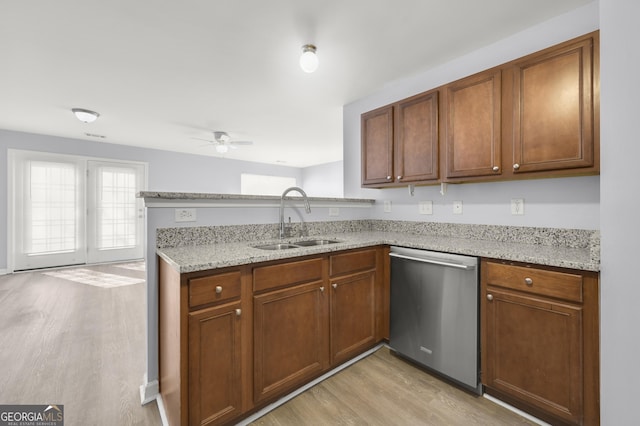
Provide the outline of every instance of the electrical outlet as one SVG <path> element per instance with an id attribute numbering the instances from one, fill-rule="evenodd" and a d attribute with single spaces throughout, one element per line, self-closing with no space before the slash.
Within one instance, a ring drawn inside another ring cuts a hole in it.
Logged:
<path id="1" fill-rule="evenodd" d="M 329 216 L 339 216 L 339 208 L 337 207 L 332 207 L 334 208 L 329 208 Z"/>
<path id="2" fill-rule="evenodd" d="M 432 205 L 432 201 L 420 201 L 419 204 L 419 213 L 423 215 L 429 215 L 433 214 Z"/>
<path id="3" fill-rule="evenodd" d="M 464 214 L 463 213 L 463 202 L 461 201 L 453 201 L 453 214 L 458 215 Z"/>
<path id="4" fill-rule="evenodd" d="M 511 199 L 511 214 L 514 215 L 524 215 L 524 199 Z"/>
<path id="5" fill-rule="evenodd" d="M 196 220 L 196 209 L 194 208 L 189 208 L 187 209 L 175 209 L 175 222 L 195 222 Z"/>
<path id="6" fill-rule="evenodd" d="M 384 200 L 384 212 L 388 213 L 392 211 L 392 204 L 390 200 Z"/>

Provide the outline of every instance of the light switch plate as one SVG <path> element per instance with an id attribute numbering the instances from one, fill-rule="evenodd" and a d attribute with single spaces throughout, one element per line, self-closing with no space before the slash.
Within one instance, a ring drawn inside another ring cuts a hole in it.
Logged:
<path id="1" fill-rule="evenodd" d="M 392 211 L 392 204 L 390 200 L 384 200 L 384 212 L 388 213 Z"/>
<path id="2" fill-rule="evenodd" d="M 453 201 L 453 214 L 460 215 L 463 213 L 463 202 L 461 201 Z"/>
<path id="3" fill-rule="evenodd" d="M 329 216 L 339 216 L 339 208 L 337 207 L 333 207 L 329 208 Z"/>
<path id="4" fill-rule="evenodd" d="M 419 213 L 423 215 L 429 215 L 433 214 L 432 205 L 432 201 L 420 201 L 419 204 Z"/>

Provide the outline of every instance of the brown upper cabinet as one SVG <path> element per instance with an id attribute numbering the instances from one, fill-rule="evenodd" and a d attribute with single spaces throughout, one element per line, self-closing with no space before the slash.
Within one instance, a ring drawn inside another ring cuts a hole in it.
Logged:
<path id="1" fill-rule="evenodd" d="M 438 91 L 430 91 L 362 115 L 362 174 L 363 185 L 376 187 L 387 186 L 395 186 L 406 183 L 437 181 L 439 176 L 438 169 Z"/>
<path id="2" fill-rule="evenodd" d="M 599 32 L 596 31 L 505 64 L 367 113 L 362 115 L 362 186 L 367 187 L 399 186 L 405 183 L 428 184 L 443 182 L 469 182 L 599 174 Z"/>
<path id="3" fill-rule="evenodd" d="M 393 182 L 393 106 L 388 106 L 363 114 L 361 118 L 362 148 L 362 181 L 363 185 L 376 187 Z"/>
<path id="4" fill-rule="evenodd" d="M 444 90 L 445 98 L 443 103 L 446 109 L 444 120 L 446 155 L 446 178 L 471 177 L 501 174 L 501 70 L 490 70 L 447 85 Z"/>
<path id="5" fill-rule="evenodd" d="M 512 147 L 511 166 L 514 174 L 585 168 L 597 171 L 597 139 L 599 132 L 596 127 L 599 114 L 594 114 L 598 107 L 596 83 L 598 34 L 592 34 L 587 37 L 559 45 L 530 56 L 512 64 L 504 73 L 505 114 L 504 139 Z"/>

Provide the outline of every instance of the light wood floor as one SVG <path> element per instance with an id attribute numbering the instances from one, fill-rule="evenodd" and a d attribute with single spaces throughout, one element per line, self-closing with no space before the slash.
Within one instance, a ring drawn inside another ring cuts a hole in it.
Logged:
<path id="1" fill-rule="evenodd" d="M 484 398 L 475 396 L 450 385 L 432 376 L 391 354 L 386 346 L 317 385 L 252 423 L 255 426 L 308 425 L 405 425 L 409 426 L 420 425 L 489 425 L 494 426 L 535 425 L 529 421 L 506 409 Z"/>
<path id="2" fill-rule="evenodd" d="M 40 271 L 0 276 L 0 404 L 64 404 L 65 425 L 161 425 L 156 402 L 141 406 L 139 390 L 145 369 L 145 326 L 146 316 L 145 283 L 113 288 L 101 288 L 43 275 Z M 145 272 L 129 270 L 110 265 L 102 265 L 89 268 L 125 276 L 145 278 Z"/>

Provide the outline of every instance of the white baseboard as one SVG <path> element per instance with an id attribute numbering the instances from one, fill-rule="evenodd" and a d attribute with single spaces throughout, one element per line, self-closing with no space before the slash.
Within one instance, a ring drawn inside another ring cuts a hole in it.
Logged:
<path id="1" fill-rule="evenodd" d="M 0 269 L 0 276 L 4 275 L 9 274 L 9 270 L 7 269 Z"/>
<path id="2" fill-rule="evenodd" d="M 144 384 L 140 386 L 140 390 L 141 404 L 144 405 L 158 398 L 159 396 L 159 384 L 158 380 L 156 380 L 149 382 L 146 381 L 146 375 L 144 379 Z"/>
<path id="3" fill-rule="evenodd" d="M 158 408 L 162 423 L 162 426 L 169 426 L 169 423 L 167 418 L 165 409 L 163 401 L 161 394 L 157 394 L 156 400 Z"/>
<path id="4" fill-rule="evenodd" d="M 488 394 L 484 393 L 483 397 L 511 411 L 527 419 L 532 422 L 537 424 L 541 426 L 551 426 L 551 425 L 541 420 L 502 401 Z"/>

